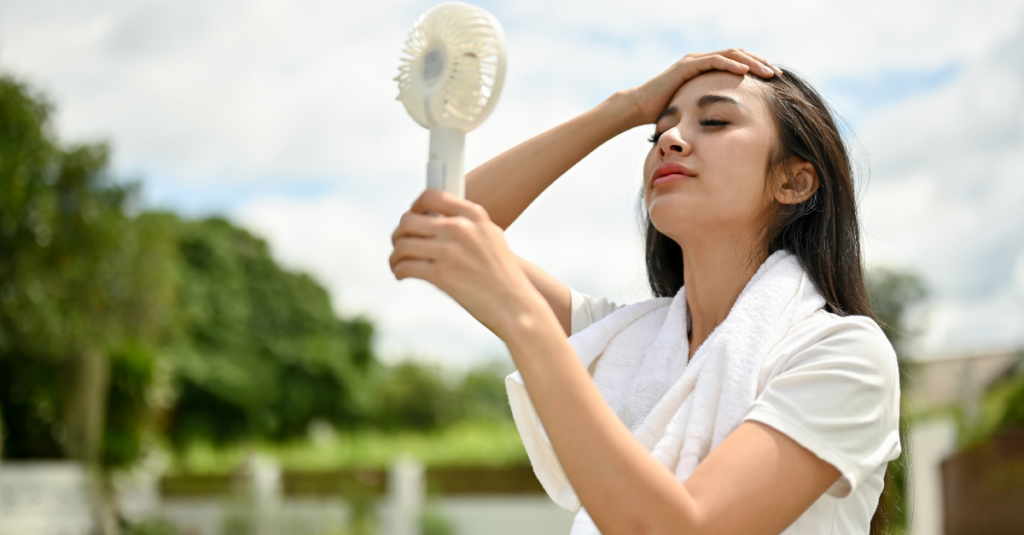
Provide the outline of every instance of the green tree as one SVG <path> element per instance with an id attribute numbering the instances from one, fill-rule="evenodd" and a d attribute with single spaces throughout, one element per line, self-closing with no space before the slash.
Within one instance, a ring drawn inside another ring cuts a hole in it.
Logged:
<path id="1" fill-rule="evenodd" d="M 177 220 L 176 242 L 180 274 L 174 333 L 167 346 L 179 385 L 179 395 L 170 418 L 169 436 L 180 446 L 197 439 L 221 443 L 252 437 L 280 440 L 304 434 L 311 419 L 322 419 L 341 427 L 351 427 L 366 421 L 371 401 L 367 387 L 368 373 L 374 359 L 371 349 L 373 326 L 363 319 L 342 320 L 333 312 L 327 292 L 308 276 L 282 270 L 273 260 L 264 241 L 218 217 L 190 222 Z"/>
<path id="2" fill-rule="evenodd" d="M 116 181 L 109 171 L 107 148 L 101 144 L 62 147 L 52 130 L 50 105 L 26 85 L 8 76 L 0 76 L 0 213 L 0 408 L 6 458 L 77 458 L 110 468 L 132 463 L 141 450 L 142 434 L 159 420 L 178 444 L 199 438 L 221 442 L 252 437 L 282 439 L 301 434 L 314 417 L 347 427 L 366 421 L 371 403 L 365 382 L 373 364 L 371 323 L 363 319 L 342 320 L 333 312 L 326 291 L 307 276 L 284 271 L 271 259 L 265 242 L 219 218 L 187 222 L 170 213 L 130 213 L 135 187 Z"/>
<path id="3" fill-rule="evenodd" d="M 131 461 L 139 448 L 129 447 L 139 432 L 144 406 L 114 407 L 116 413 L 131 418 L 107 418 L 110 386 L 148 380 L 148 375 L 118 375 L 130 369 L 111 365 L 112 358 L 131 350 L 138 362 L 151 358 L 146 350 L 164 328 L 160 321 L 169 286 L 160 269 L 146 270 L 160 260 L 126 212 L 134 188 L 115 181 L 108 172 L 108 150 L 104 144 L 61 146 L 52 130 L 50 104 L 11 76 L 0 75 L 0 224 L 0 404 L 5 429 L 3 455 L 8 458 L 75 458 L 98 470 L 106 463 L 122 464 Z M 102 474 L 92 481 L 99 499 L 95 501 L 100 534 L 116 531 L 109 486 Z M 110 424 L 122 440 L 103 441 Z"/>
<path id="4" fill-rule="evenodd" d="M 107 172 L 108 150 L 101 144 L 61 147 L 52 131 L 50 105 L 24 85 L 8 76 L 0 76 L 0 191 L 0 281 L 0 399 L 8 432 L 5 457 L 76 457 L 91 463 L 101 462 L 111 352 L 152 342 L 150 336 L 160 330 L 158 311 L 163 307 L 160 276 L 137 268 L 151 259 L 125 211 L 134 189 L 114 181 Z"/>

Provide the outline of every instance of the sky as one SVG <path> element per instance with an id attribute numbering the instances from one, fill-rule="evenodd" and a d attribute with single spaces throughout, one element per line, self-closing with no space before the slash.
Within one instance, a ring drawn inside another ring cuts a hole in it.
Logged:
<path id="1" fill-rule="evenodd" d="M 377 353 L 388 362 L 412 357 L 463 368 L 507 355 L 504 344 L 440 291 L 423 281 L 395 281 L 388 267 L 391 234 L 400 216 L 424 189 L 428 136 L 396 100 L 398 57 L 411 24 L 434 3 L 417 1 L 238 0 L 0 0 L 0 70 L 31 82 L 57 105 L 56 131 L 66 142 L 109 141 L 116 175 L 141 182 L 144 205 L 198 217 L 222 215 L 268 240 L 275 258 L 290 269 L 309 273 L 327 288 L 339 315 L 363 315 L 377 323 Z M 639 85 L 687 53 L 742 46 L 804 75 L 824 94 L 850 125 L 861 172 L 858 179 L 866 263 L 920 273 L 931 295 L 916 317 L 922 331 L 912 350 L 921 357 L 1024 346 L 1024 138 L 1024 1 L 933 0 L 717 2 L 559 1 L 479 2 L 503 23 L 510 56 L 505 86 L 493 114 L 466 138 L 467 169 L 598 104 L 613 92 Z M 559 179 L 505 234 L 513 250 L 580 291 L 626 303 L 648 298 L 636 208 L 650 127 L 640 127 L 612 139 Z"/>

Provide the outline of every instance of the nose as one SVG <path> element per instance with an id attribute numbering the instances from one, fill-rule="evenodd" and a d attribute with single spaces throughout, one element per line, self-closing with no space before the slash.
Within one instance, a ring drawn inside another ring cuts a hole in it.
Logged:
<path id="1" fill-rule="evenodd" d="M 670 153 L 677 153 L 681 156 L 687 156 L 690 152 L 692 148 L 690 144 L 681 137 L 678 128 L 672 128 L 661 134 L 658 143 L 658 151 L 660 159 L 665 159 Z"/>

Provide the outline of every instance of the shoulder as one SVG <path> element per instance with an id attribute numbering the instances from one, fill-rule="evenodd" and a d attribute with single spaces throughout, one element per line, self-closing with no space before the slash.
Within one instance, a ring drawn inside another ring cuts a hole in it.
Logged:
<path id="1" fill-rule="evenodd" d="M 831 362 L 846 368 L 852 368 L 886 376 L 890 379 L 898 379 L 898 369 L 896 355 L 892 345 L 876 322 L 867 316 L 841 316 L 823 310 L 819 310 L 793 325 L 770 351 L 761 370 L 779 373 L 790 367 L 811 361 L 823 364 Z"/>
<path id="2" fill-rule="evenodd" d="M 819 341 L 834 339 L 867 347 L 871 347 L 884 352 L 892 352 L 892 347 L 879 325 L 870 317 L 857 315 L 841 316 L 821 309 L 794 324 L 782 339 L 803 339 Z"/>
<path id="3" fill-rule="evenodd" d="M 876 322 L 864 316 L 840 316 L 822 311 L 818 311 L 793 325 L 769 353 L 761 367 L 756 401 L 747 418 L 773 427 L 836 467 L 844 476 L 829 493 L 842 497 L 882 466 L 899 455 L 899 372 L 895 351 Z"/>

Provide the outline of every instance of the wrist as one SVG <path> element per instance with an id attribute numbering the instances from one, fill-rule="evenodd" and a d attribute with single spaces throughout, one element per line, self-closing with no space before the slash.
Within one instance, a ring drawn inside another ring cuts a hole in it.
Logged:
<path id="1" fill-rule="evenodd" d="M 614 136 L 638 126 L 645 124 L 638 112 L 636 99 L 631 90 L 624 90 L 614 93 L 593 109 L 594 112 L 600 115 L 603 121 L 614 129 Z"/>
<path id="2" fill-rule="evenodd" d="M 552 336 L 556 338 L 565 339 L 565 334 L 553 310 L 538 292 L 535 297 L 531 296 L 522 299 L 518 306 L 509 307 L 510 312 L 504 320 L 499 334 L 513 355 L 528 353 L 527 347 L 535 345 L 545 339 Z"/>
<path id="3" fill-rule="evenodd" d="M 604 100 L 598 107 L 603 109 L 606 114 L 615 118 L 614 120 L 621 132 L 640 126 L 648 123 L 644 121 L 637 102 L 636 89 L 633 89 L 624 89 L 621 91 L 616 91 Z"/>

